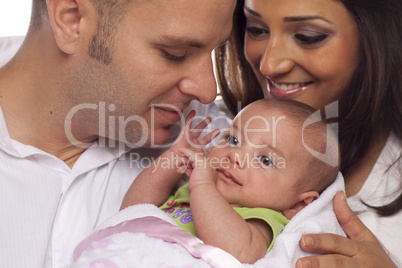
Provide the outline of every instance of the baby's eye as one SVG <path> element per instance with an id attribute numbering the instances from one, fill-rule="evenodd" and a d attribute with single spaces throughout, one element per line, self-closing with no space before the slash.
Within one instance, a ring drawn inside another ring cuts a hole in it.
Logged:
<path id="1" fill-rule="evenodd" d="M 259 158 L 262 164 L 268 167 L 275 167 L 274 163 L 271 160 L 268 156 L 266 156 L 262 155 L 264 156 L 259 156 Z"/>
<path id="2" fill-rule="evenodd" d="M 238 144 L 238 140 L 235 136 L 231 135 L 228 135 L 227 137 L 227 141 L 229 144 L 236 145 Z"/>

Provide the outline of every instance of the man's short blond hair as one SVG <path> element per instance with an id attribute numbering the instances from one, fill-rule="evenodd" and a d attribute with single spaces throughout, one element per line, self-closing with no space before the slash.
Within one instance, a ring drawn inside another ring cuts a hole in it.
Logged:
<path id="1" fill-rule="evenodd" d="M 97 28 L 88 49 L 88 54 L 93 58 L 106 64 L 110 64 L 112 60 L 114 37 L 117 26 L 124 16 L 127 5 L 134 0 L 91 0 L 97 10 L 99 17 Z M 46 23 L 48 23 L 48 16 L 46 0 L 33 0 L 30 27 L 28 33 L 34 32 L 42 27 Z"/>

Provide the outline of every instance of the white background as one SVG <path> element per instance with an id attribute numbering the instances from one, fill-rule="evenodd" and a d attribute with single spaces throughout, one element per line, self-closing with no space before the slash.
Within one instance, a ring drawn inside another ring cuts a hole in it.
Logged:
<path id="1" fill-rule="evenodd" d="M 31 4 L 32 0 L 0 0 L 0 36 L 18 36 L 25 35 L 27 31 L 29 25 L 31 9 Z"/>

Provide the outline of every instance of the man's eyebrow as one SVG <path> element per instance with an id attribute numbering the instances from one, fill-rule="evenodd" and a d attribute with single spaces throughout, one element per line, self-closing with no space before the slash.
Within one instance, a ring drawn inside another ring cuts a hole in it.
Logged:
<path id="1" fill-rule="evenodd" d="M 244 6 L 244 10 L 253 15 L 257 17 L 262 18 L 262 16 L 257 12 L 253 10 L 246 6 Z"/>
<path id="2" fill-rule="evenodd" d="M 311 16 L 298 16 L 284 17 L 284 19 L 282 19 L 286 22 L 305 21 L 308 20 L 318 20 L 316 19 L 322 20 L 331 24 L 334 24 L 331 21 L 321 16 L 315 15 Z"/>
<path id="3" fill-rule="evenodd" d="M 183 37 L 171 36 L 164 35 L 159 38 L 163 41 L 163 42 L 169 45 L 176 46 L 188 46 L 197 48 L 201 48 L 205 46 L 203 43 L 197 40 L 187 38 Z"/>

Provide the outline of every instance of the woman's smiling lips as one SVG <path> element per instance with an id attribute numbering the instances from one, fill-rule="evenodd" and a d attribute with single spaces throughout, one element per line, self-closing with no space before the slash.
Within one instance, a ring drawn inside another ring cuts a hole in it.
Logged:
<path id="1" fill-rule="evenodd" d="M 268 90 L 272 96 L 279 98 L 290 98 L 294 96 L 294 95 L 298 93 L 306 90 L 313 82 L 293 83 L 278 83 L 273 81 L 269 79 L 267 79 L 268 83 Z"/>
<path id="2" fill-rule="evenodd" d="M 223 178 L 223 180 L 228 181 L 232 183 L 234 183 L 238 185 L 242 186 L 232 175 L 231 173 L 223 169 L 217 169 L 217 171 L 221 178 Z"/>

